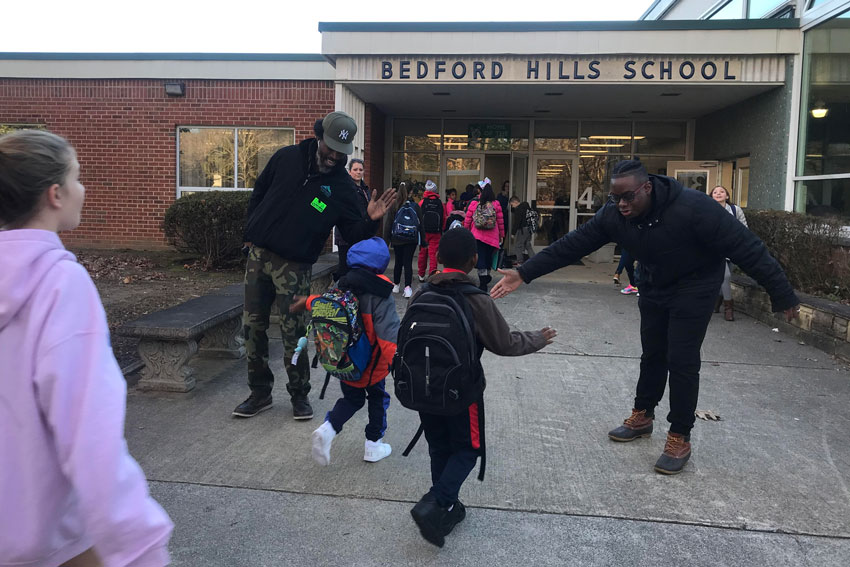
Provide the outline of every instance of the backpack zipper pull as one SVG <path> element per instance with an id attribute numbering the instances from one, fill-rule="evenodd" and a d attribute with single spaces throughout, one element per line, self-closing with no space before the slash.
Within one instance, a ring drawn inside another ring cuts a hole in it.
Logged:
<path id="1" fill-rule="evenodd" d="M 425 349 L 425 393 L 427 397 L 430 397 L 430 347 L 426 346 Z"/>
<path id="2" fill-rule="evenodd" d="M 412 322 L 409 328 L 409 330 L 411 330 L 416 326 L 417 322 L 415 321 L 413 322 Z"/>

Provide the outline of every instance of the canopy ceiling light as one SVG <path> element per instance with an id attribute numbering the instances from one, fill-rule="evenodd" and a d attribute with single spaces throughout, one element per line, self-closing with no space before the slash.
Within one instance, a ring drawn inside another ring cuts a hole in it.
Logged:
<path id="1" fill-rule="evenodd" d="M 811 114 L 813 118 L 818 119 L 824 118 L 828 115 L 828 110 L 825 105 L 824 101 L 817 101 L 814 106 L 811 110 Z"/>

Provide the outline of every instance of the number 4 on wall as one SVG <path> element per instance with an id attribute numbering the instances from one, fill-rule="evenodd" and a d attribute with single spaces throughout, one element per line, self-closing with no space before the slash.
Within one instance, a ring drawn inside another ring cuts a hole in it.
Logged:
<path id="1" fill-rule="evenodd" d="M 592 187 L 588 186 L 581 195 L 576 202 L 577 205 L 583 205 L 587 209 L 592 209 Z"/>

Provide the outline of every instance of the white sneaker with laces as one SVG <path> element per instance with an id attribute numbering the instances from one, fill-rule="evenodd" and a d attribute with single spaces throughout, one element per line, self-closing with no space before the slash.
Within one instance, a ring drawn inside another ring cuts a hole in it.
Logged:
<path id="1" fill-rule="evenodd" d="M 393 287 L 392 292 L 395 293 L 399 293 L 400 289 L 400 285 L 399 284 L 395 284 Z"/>
<path id="2" fill-rule="evenodd" d="M 336 433 L 329 421 L 325 421 L 322 425 L 313 432 L 311 437 L 312 443 L 312 457 L 319 465 L 326 466 L 330 464 L 330 451 L 331 445 Z"/>
<path id="3" fill-rule="evenodd" d="M 378 462 L 391 454 L 392 450 L 391 446 L 381 440 L 375 441 L 365 440 L 364 460 L 368 462 Z"/>
<path id="4" fill-rule="evenodd" d="M 412 289 L 410 286 L 406 286 L 404 289 L 403 296 L 405 298 L 410 298 L 412 295 Z"/>
<path id="5" fill-rule="evenodd" d="M 418 277 L 420 282 L 424 282 L 427 279 L 426 276 L 420 275 Z"/>

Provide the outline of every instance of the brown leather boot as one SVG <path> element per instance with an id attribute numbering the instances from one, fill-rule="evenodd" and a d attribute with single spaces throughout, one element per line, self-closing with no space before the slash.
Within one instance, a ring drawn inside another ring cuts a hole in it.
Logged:
<path id="1" fill-rule="evenodd" d="M 734 311 L 733 300 L 723 300 L 724 308 L 724 317 L 726 321 L 734 321 Z"/>
<path id="2" fill-rule="evenodd" d="M 718 313 L 720 312 L 720 308 L 723 302 L 723 300 L 722 295 L 721 295 L 717 297 L 717 298 L 714 309 L 714 313 Z"/>
<path id="3" fill-rule="evenodd" d="M 648 437 L 652 434 L 654 416 L 646 416 L 646 410 L 641 410 L 633 409 L 630 417 L 626 419 L 622 425 L 610 431 L 608 435 L 611 440 L 619 442 L 627 442 L 644 437 Z"/>
<path id="4" fill-rule="evenodd" d="M 662 454 L 657 461 L 654 468 L 656 472 L 667 475 L 674 475 L 680 473 L 686 463 L 689 459 L 691 451 L 690 437 L 679 434 L 668 432 L 667 438 L 664 450 Z"/>

